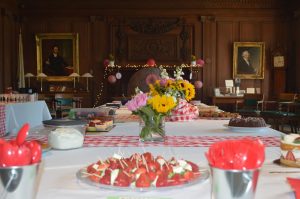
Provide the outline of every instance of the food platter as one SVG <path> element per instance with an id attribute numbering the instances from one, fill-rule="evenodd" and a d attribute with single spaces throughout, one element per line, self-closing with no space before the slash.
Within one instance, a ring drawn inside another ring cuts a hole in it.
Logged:
<path id="1" fill-rule="evenodd" d="M 205 182 L 209 177 L 209 173 L 208 169 L 201 169 L 199 170 L 200 174 L 201 175 L 197 178 L 191 181 L 189 181 L 183 184 L 171 186 L 161 187 L 154 187 L 154 186 L 147 188 L 138 188 L 133 186 L 127 187 L 122 187 L 110 185 L 107 185 L 94 182 L 89 179 L 86 173 L 86 168 L 81 168 L 76 174 L 77 178 L 82 182 L 89 185 L 99 188 L 114 190 L 123 191 L 127 191 L 144 192 L 158 190 L 167 190 L 178 189 L 188 187 L 196 184 Z"/>
<path id="2" fill-rule="evenodd" d="M 160 156 L 155 157 L 149 152 L 142 153 L 144 154 L 135 153 L 128 157 L 123 157 L 119 154 L 115 154 L 105 160 L 99 160 L 77 171 L 76 175 L 80 182 L 99 188 L 118 190 L 142 192 L 156 190 L 165 190 L 182 188 L 203 182 L 209 178 L 209 171 L 205 168 L 201 168 L 196 164 L 190 161 L 181 159 L 177 159 L 173 157 L 171 159 L 167 160 Z"/>
<path id="3" fill-rule="evenodd" d="M 225 128 L 226 127 L 230 130 L 234 132 L 249 133 L 264 132 L 268 130 L 269 129 L 269 125 L 265 127 L 243 127 L 229 126 L 228 124 L 224 124 Z"/>

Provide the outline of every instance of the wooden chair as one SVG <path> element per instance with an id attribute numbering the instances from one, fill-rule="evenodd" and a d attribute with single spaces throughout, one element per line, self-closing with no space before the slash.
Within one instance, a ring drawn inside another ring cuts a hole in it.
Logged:
<path id="1" fill-rule="evenodd" d="M 243 100 L 239 101 L 237 101 L 236 108 L 236 112 L 237 112 L 243 117 L 251 117 L 249 116 L 255 117 L 259 116 L 262 109 L 262 105 L 264 100 L 264 95 L 262 94 L 244 94 L 244 96 Z"/>

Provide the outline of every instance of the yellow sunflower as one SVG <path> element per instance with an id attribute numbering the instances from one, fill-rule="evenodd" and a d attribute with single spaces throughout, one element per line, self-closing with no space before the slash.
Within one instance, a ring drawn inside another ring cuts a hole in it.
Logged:
<path id="1" fill-rule="evenodd" d="M 159 94 L 154 85 L 153 84 L 149 84 L 149 87 L 151 95 L 154 96 Z"/>
<path id="2" fill-rule="evenodd" d="M 167 88 L 171 88 L 171 86 L 174 87 L 174 81 L 170 79 L 168 79 L 166 85 Z"/>
<path id="3" fill-rule="evenodd" d="M 189 101 L 195 97 L 195 90 L 194 86 L 190 83 L 187 82 L 185 85 L 186 86 L 185 95 L 186 100 Z"/>
<path id="4" fill-rule="evenodd" d="M 159 113 L 166 113 L 174 108 L 176 105 L 174 98 L 170 96 L 162 95 L 164 96 L 157 95 L 148 100 L 148 104 L 150 104 L 153 108 L 155 110 Z"/>
<path id="5" fill-rule="evenodd" d="M 183 80 L 178 80 L 177 83 L 177 87 L 179 91 L 187 90 L 186 89 L 186 85 L 185 87 L 186 82 Z"/>

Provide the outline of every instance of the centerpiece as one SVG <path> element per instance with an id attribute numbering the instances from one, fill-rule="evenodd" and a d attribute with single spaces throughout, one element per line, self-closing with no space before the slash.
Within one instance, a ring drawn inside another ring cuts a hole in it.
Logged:
<path id="1" fill-rule="evenodd" d="M 183 74 L 181 67 L 177 67 L 174 73 L 174 79 L 169 77 L 166 69 L 161 68 L 161 77 L 153 83 L 149 85 L 149 93 L 144 93 L 137 89 L 136 94 L 133 99 L 129 101 L 126 105 L 129 110 L 134 114 L 140 116 L 140 141 L 164 141 L 165 135 L 165 120 L 166 116 L 170 116 L 172 112 L 177 106 L 182 104 L 182 100 L 187 101 L 191 100 L 195 95 L 195 89 L 193 85 L 181 77 Z"/>

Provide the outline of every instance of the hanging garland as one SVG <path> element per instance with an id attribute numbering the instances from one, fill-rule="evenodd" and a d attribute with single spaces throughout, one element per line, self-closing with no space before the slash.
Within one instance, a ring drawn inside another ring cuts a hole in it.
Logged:
<path id="1" fill-rule="evenodd" d="M 105 67 L 104 71 L 103 80 L 100 85 L 100 90 L 96 97 L 96 101 L 95 102 L 94 107 L 96 107 L 100 101 L 101 97 L 103 93 L 104 85 L 104 81 L 108 81 L 111 85 L 115 83 L 122 78 L 122 74 L 119 69 L 129 69 L 137 71 L 140 69 L 153 67 L 157 67 L 155 60 L 151 58 L 152 59 L 148 59 L 146 64 L 142 65 L 132 65 L 128 64 L 124 66 L 113 64 L 115 63 L 111 61 L 113 60 L 105 59 L 103 62 L 104 67 Z M 191 64 L 181 64 L 180 67 L 183 69 L 189 69 L 191 70 L 190 75 L 190 79 L 192 79 L 192 75 L 193 69 L 196 70 L 203 67 L 205 63 L 203 59 L 197 59 L 195 65 L 192 61 Z M 178 65 L 159 65 L 159 68 L 168 69 L 175 69 L 179 66 Z M 195 81 L 196 87 L 201 88 L 203 84 L 201 81 Z M 115 70 L 117 70 L 116 74 Z"/>

